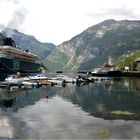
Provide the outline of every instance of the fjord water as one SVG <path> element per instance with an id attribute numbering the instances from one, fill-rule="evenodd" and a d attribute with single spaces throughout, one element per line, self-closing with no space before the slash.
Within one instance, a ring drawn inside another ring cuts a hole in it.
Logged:
<path id="1" fill-rule="evenodd" d="M 10 91 L 1 89 L 0 94 L 0 138 L 7 139 L 5 138 L 30 139 L 95 139 L 140 139 L 140 78 L 115 78 L 114 79 L 105 81 L 96 81 L 96 82 L 81 86 L 78 86 L 74 84 L 69 84 L 65 87 L 58 86 L 54 87 L 49 86 L 45 86 L 38 89 L 26 90 L 16 90 Z"/>

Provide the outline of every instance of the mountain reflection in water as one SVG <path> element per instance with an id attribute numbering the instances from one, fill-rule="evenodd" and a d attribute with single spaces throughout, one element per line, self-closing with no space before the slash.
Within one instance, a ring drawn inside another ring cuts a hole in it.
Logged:
<path id="1" fill-rule="evenodd" d="M 139 111 L 140 103 L 140 79 L 128 78 L 116 78 L 113 80 L 104 81 L 92 83 L 80 87 L 73 84 L 70 84 L 64 88 L 58 87 L 51 87 L 44 90 L 40 89 L 28 90 L 23 91 L 19 90 L 13 91 L 1 90 L 0 99 L 0 105 L 2 109 L 9 107 L 13 108 L 13 112 L 19 109 L 28 105 L 32 105 L 37 101 L 44 97 L 47 90 L 47 95 L 48 93 L 50 98 L 51 97 L 57 94 L 58 95 L 71 102 L 81 107 L 82 109 L 83 110 L 87 112 L 91 115 L 97 117 L 108 119 L 115 119 L 119 118 L 124 119 L 140 119 L 140 109 Z M 133 113 L 133 115 L 126 116 L 120 115 L 117 116 L 111 113 L 113 111 L 127 111 Z"/>
<path id="2" fill-rule="evenodd" d="M 120 139 L 139 139 L 140 137 L 139 133 L 140 127 L 140 123 L 138 119 L 140 118 L 140 109 L 139 111 L 140 103 L 140 79 L 124 78 L 116 78 L 112 80 L 96 82 L 85 85 L 79 87 L 74 84 L 69 84 L 65 87 L 55 87 L 48 86 L 37 89 L 29 90 L 16 90 L 10 91 L 1 89 L 0 92 L 0 138 L 6 139 L 10 138 L 17 139 L 71 139 L 99 139 L 103 138 Z"/>
<path id="3" fill-rule="evenodd" d="M 114 80 L 104 81 L 97 83 L 95 83 L 80 87 L 76 86 L 71 88 L 67 87 L 60 90 L 57 94 L 62 97 L 68 99 L 74 104 L 76 104 L 80 106 L 83 110 L 87 112 L 91 115 L 97 117 L 108 119 L 117 119 L 119 118 L 127 120 L 132 119 L 137 120 L 135 119 L 140 119 L 140 109 L 139 111 L 140 103 L 140 79 L 124 78 L 115 78 Z M 125 111 L 133 113 L 133 115 L 117 115 L 110 113 L 114 111 Z"/>
<path id="4" fill-rule="evenodd" d="M 0 92 L 0 106 L 2 110 L 6 110 L 7 107 L 10 107 L 14 110 L 12 111 L 17 111 L 19 109 L 28 106 L 26 105 L 31 105 L 35 104 L 35 102 L 39 100 L 44 97 L 46 96 L 44 95 L 48 94 L 47 92 L 47 88 L 43 90 L 38 89 L 28 90 L 23 90 L 19 89 L 11 91 L 5 89 L 1 89 Z M 49 97 L 52 97 L 53 95 L 54 94 L 50 94 Z"/>

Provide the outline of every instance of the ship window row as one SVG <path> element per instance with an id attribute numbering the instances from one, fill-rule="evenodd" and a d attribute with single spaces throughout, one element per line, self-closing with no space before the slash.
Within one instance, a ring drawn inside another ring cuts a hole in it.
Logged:
<path id="1" fill-rule="evenodd" d="M 35 62 L 37 60 L 33 57 L 32 57 L 22 54 L 16 53 L 6 52 L 2 52 L 1 55 L 4 56 L 10 57 L 19 58 L 25 60 L 31 61 Z"/>
<path id="2" fill-rule="evenodd" d="M 17 53 L 23 54 L 23 52 L 21 52 L 21 51 L 16 49 L 16 51 L 13 47 L 12 49 L 10 48 L 5 48 L 7 49 L 3 48 L 5 49 L 0 49 L 0 51 L 4 52 L 2 51 L 4 51 L 12 53 L 19 52 Z M 30 53 L 24 52 L 24 54 L 25 54 L 32 57 L 38 58 L 38 57 Z"/>

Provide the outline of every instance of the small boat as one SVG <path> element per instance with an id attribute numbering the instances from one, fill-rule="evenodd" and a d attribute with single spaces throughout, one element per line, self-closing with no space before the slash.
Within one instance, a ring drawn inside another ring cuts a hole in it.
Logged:
<path id="1" fill-rule="evenodd" d="M 57 85 L 66 86 L 66 80 L 62 78 L 58 77 L 56 77 L 54 78 L 47 79 L 49 80 L 47 81 L 51 83 L 51 85 Z"/>
<path id="2" fill-rule="evenodd" d="M 57 84 L 62 85 L 62 84 L 64 81 L 65 80 L 53 79 L 54 78 L 50 79 L 49 78 L 48 82 L 53 83 L 55 86 Z"/>
<path id="3" fill-rule="evenodd" d="M 10 88 L 16 87 L 17 88 L 24 88 L 31 89 L 36 87 L 36 88 L 40 87 L 40 84 L 37 82 L 32 81 L 29 77 L 19 77 L 16 75 L 9 75 L 5 80 L 5 82 L 3 82 L 3 87 L 4 85 Z"/>
<path id="4" fill-rule="evenodd" d="M 46 76 L 44 76 L 40 74 L 34 76 L 30 76 L 28 77 L 32 80 L 45 80 L 49 78 Z"/>
<path id="5" fill-rule="evenodd" d="M 10 83 L 22 83 L 24 81 L 29 81 L 31 79 L 27 77 L 19 77 L 16 75 L 9 75 L 5 80 L 5 82 Z"/>
<path id="6" fill-rule="evenodd" d="M 109 72 L 107 70 L 102 68 L 103 67 L 97 67 L 99 68 L 95 68 L 94 71 L 91 72 L 91 75 L 94 76 L 107 76 L 107 72 Z"/>
<path id="7" fill-rule="evenodd" d="M 59 80 L 63 80 L 61 81 L 65 80 L 66 83 L 76 83 L 77 79 L 72 77 L 70 77 L 66 75 L 57 75 L 56 79 Z"/>
<path id="8" fill-rule="evenodd" d="M 32 81 L 38 83 L 42 85 L 51 85 L 52 83 L 48 81 L 48 77 L 46 76 L 44 76 L 40 74 L 33 76 L 29 76 L 31 82 Z"/>

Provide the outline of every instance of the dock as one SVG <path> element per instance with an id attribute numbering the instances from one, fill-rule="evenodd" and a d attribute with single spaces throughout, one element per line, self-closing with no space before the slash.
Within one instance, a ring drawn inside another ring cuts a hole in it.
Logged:
<path id="1" fill-rule="evenodd" d="M 140 72 L 138 71 L 123 71 L 122 74 L 123 77 L 140 77 Z"/>
<path id="2" fill-rule="evenodd" d="M 97 73 L 93 73 L 91 74 L 92 76 L 105 77 L 140 77 L 140 71 L 110 71 L 106 73 L 99 73 L 101 72 Z"/>

